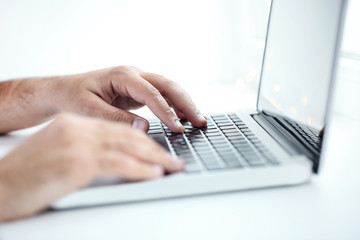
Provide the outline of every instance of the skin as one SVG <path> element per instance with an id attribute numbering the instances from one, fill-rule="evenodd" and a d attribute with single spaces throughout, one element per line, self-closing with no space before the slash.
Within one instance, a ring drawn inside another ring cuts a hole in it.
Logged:
<path id="1" fill-rule="evenodd" d="M 194 126 L 201 127 L 206 125 L 206 120 L 198 111 L 188 95 L 179 85 L 159 75 L 144 72 L 134 67 L 121 66 L 80 74 L 62 77 L 36 78 L 0 82 L 0 133 L 6 133 L 11 131 L 36 125 L 55 117 L 54 121 L 24 142 L 0 161 L 0 221 L 7 221 L 27 217 L 41 212 L 57 199 L 90 183 L 97 177 L 120 176 L 128 180 L 136 181 L 159 178 L 166 172 L 177 172 L 183 169 L 184 163 L 181 159 L 172 156 L 144 133 L 149 127 L 149 123 L 143 118 L 127 111 L 146 105 L 174 132 L 183 132 L 184 128 L 179 122 L 178 118 L 187 118 Z"/>

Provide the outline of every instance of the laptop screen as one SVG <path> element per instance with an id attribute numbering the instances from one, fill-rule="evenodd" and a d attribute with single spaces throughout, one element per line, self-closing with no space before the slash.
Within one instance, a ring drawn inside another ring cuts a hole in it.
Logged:
<path id="1" fill-rule="evenodd" d="M 334 60 L 336 56 L 337 45 L 343 5 L 341 0 L 273 0 L 272 4 L 264 58 L 258 102 L 258 110 L 273 113 L 304 123 L 319 130 L 324 126 L 332 78 Z"/>

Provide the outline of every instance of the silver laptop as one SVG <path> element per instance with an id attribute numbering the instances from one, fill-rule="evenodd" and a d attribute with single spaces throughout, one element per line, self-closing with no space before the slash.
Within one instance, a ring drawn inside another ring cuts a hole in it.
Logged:
<path id="1" fill-rule="evenodd" d="M 318 172 L 323 140 L 318 134 L 325 125 L 328 117 L 331 92 L 335 76 L 346 1 L 340 0 L 273 0 L 269 19 L 257 105 L 257 109 L 251 112 L 238 112 L 208 115 L 208 126 L 204 128 L 193 128 L 189 122 L 183 121 L 186 130 L 184 134 L 173 133 L 158 120 L 150 120 L 150 129 L 148 134 L 172 153 L 181 156 L 186 162 L 184 172 L 168 175 L 161 179 L 139 182 L 128 183 L 119 179 L 97 182 L 90 186 L 70 194 L 56 202 L 52 207 L 58 209 L 93 206 L 209 193 L 300 184 L 309 181 L 312 174 Z"/>

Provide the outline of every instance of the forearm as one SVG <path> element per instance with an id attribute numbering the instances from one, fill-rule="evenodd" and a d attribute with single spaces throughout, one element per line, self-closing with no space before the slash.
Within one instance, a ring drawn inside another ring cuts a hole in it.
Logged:
<path id="1" fill-rule="evenodd" d="M 51 100 L 51 96 L 48 91 L 49 86 L 52 80 L 51 78 L 31 78 L 27 79 L 23 79 L 10 81 L 0 82 L 0 133 L 5 133 L 11 131 L 36 125 L 43 122 L 55 113 L 54 107 L 50 105 Z"/>

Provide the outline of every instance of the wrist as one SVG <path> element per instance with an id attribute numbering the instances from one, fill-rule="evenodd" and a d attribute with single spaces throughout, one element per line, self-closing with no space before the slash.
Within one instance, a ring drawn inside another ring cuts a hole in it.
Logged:
<path id="1" fill-rule="evenodd" d="M 5 133 L 11 131 L 36 125 L 43 122 L 53 115 L 54 115 L 54 110 L 51 103 L 52 96 L 48 89 L 50 86 L 50 79 L 42 78 L 29 78 L 3 82 L 0 83 L 0 133 Z"/>
<path id="2" fill-rule="evenodd" d="M 41 83 L 44 87 L 42 95 L 45 96 L 45 101 L 43 101 L 42 106 L 44 113 L 47 117 L 51 117 L 59 113 L 66 111 L 72 112 L 74 98 L 79 94 L 78 90 L 76 86 L 76 83 L 78 79 L 78 75 L 68 75 L 70 76 L 53 77 L 46 79 L 45 78 L 45 82 Z"/>
<path id="3" fill-rule="evenodd" d="M 29 90 L 31 96 L 28 96 L 28 102 L 32 101 L 31 102 L 30 106 L 36 118 L 39 118 L 40 121 L 44 121 L 56 114 L 57 112 L 56 104 L 53 102 L 56 98 L 56 88 L 54 87 L 57 77 L 53 77 L 49 78 L 42 78 L 26 79 L 24 84 L 24 88 Z"/>

